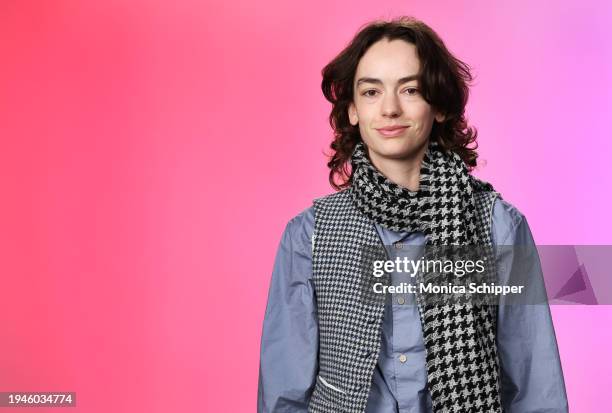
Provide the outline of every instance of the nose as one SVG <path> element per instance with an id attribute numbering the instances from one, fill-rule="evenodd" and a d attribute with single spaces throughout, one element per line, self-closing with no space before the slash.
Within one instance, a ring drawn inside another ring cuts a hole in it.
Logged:
<path id="1" fill-rule="evenodd" d="M 394 118 L 398 117 L 401 113 L 401 108 L 398 99 L 394 94 L 389 94 L 384 97 L 382 104 L 382 116 L 390 118 Z"/>

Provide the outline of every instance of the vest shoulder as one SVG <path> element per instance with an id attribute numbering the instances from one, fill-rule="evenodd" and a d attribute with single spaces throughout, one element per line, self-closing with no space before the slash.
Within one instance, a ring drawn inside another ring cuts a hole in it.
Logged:
<path id="1" fill-rule="evenodd" d="M 344 201 L 345 200 L 350 199 L 350 195 L 349 188 L 346 188 L 339 191 L 316 198 L 312 201 L 314 206 L 324 206 L 335 203 Z"/>

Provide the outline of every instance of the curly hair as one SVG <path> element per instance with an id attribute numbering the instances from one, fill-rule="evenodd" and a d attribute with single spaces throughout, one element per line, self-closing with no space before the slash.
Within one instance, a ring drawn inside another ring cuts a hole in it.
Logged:
<path id="1" fill-rule="evenodd" d="M 353 172 L 349 170 L 351 156 L 356 144 L 361 140 L 359 125 L 350 125 L 347 109 L 353 100 L 353 83 L 359 61 L 371 45 L 382 39 L 392 40 L 401 39 L 415 45 L 420 62 L 420 70 L 418 80 L 423 97 L 429 104 L 445 116 L 444 121 L 433 123 L 430 139 L 436 139 L 443 149 L 453 151 L 459 155 L 470 172 L 476 166 L 477 130 L 469 126 L 464 115 L 469 93 L 469 84 L 473 79 L 468 65 L 452 55 L 437 34 L 426 24 L 412 17 L 402 16 L 389 21 L 376 20 L 365 25 L 345 48 L 329 63 L 322 70 L 322 91 L 325 97 L 332 105 L 329 121 L 334 133 L 334 138 L 330 146 L 333 152 L 327 165 L 330 169 L 329 182 L 334 189 L 340 190 L 351 185 Z M 473 148 L 467 147 L 472 143 L 476 143 Z"/>

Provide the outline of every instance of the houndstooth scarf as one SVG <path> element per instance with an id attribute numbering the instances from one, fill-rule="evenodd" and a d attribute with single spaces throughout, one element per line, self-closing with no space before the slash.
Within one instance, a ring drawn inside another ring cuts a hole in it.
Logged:
<path id="1" fill-rule="evenodd" d="M 393 231 L 421 232 L 425 235 L 428 248 L 425 258 L 453 257 L 465 250 L 448 251 L 448 246 L 480 246 L 482 252 L 487 258 L 487 281 L 492 281 L 494 260 L 488 233 L 489 227 L 479 220 L 479 206 L 476 194 L 494 193 L 492 185 L 473 177 L 458 154 L 450 151 L 445 153 L 437 142 L 430 140 L 420 168 L 419 190 L 411 191 L 389 180 L 369 161 L 363 141 L 357 144 L 351 160 L 353 171 L 351 194 L 355 207 L 371 220 Z M 469 411 L 501 412 L 499 369 L 496 342 L 496 306 L 483 305 L 470 299 L 417 293 L 416 297 L 423 328 L 423 336 L 427 354 L 426 360 L 429 388 L 435 412 Z M 447 274 L 419 272 L 416 276 L 417 283 L 445 284 L 451 280 Z"/>
<path id="2" fill-rule="evenodd" d="M 389 180 L 372 164 L 367 156 L 363 142 L 359 142 L 355 148 L 351 161 L 353 169 L 352 193 L 356 207 L 373 221 L 393 231 L 423 232 L 432 244 L 455 245 L 463 245 L 475 241 L 480 241 L 476 237 L 474 220 L 475 202 L 473 196 L 474 191 L 492 191 L 493 187 L 488 183 L 481 181 L 469 174 L 463 160 L 455 153 L 444 154 L 439 144 L 431 139 L 420 168 L 420 185 L 418 191 L 411 191 Z"/>

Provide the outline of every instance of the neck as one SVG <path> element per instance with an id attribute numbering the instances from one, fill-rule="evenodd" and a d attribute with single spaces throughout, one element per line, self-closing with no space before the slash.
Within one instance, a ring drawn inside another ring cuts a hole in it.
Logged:
<path id="1" fill-rule="evenodd" d="M 384 175 L 391 181 L 411 191 L 415 192 L 419 190 L 421 164 L 428 146 L 425 145 L 420 149 L 416 153 L 404 158 L 390 158 L 382 157 L 370 151 L 369 154 L 372 164 Z"/>

